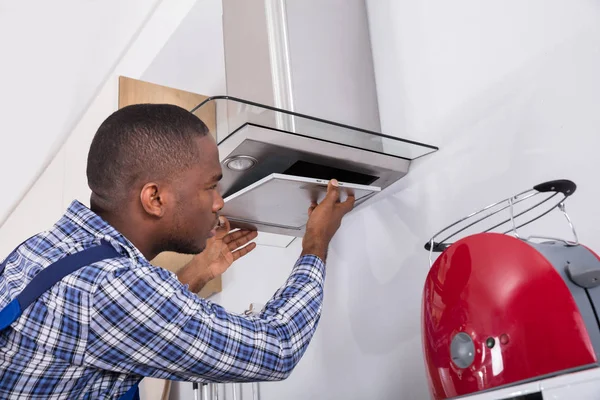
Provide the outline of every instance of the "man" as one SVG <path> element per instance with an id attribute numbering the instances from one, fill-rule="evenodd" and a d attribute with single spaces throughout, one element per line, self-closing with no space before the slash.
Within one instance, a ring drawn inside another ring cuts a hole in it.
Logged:
<path id="1" fill-rule="evenodd" d="M 91 189 L 90 210 L 75 200 L 64 215 L 52 228 L 27 240 L 6 258 L 0 280 L 0 309 L 6 307 L 40 271 L 71 254 L 106 243 L 117 256 L 83 266 L 54 284 L 38 298 L 9 326 L 0 332 L 0 399 L 40 398 L 47 399 L 117 399 L 132 390 L 142 377 L 202 382 L 282 380 L 288 377 L 304 353 L 317 325 L 321 310 L 327 248 L 343 217 L 353 206 L 353 196 L 341 204 L 334 180 L 329 186 L 326 198 L 319 205 L 311 204 L 302 252 L 288 279 L 267 304 L 259 317 L 237 315 L 195 295 L 205 283 L 224 272 L 234 260 L 252 250 L 255 244 L 242 247 L 256 236 L 255 232 L 240 231 L 229 233 L 229 222 L 223 219 L 223 227 L 217 229 L 218 213 L 224 203 L 218 189 L 221 171 L 216 144 L 203 122 L 192 114 L 174 105 L 129 105 L 104 120 L 94 138 L 88 155 L 87 178 Z M 176 275 L 147 262 L 164 250 L 198 255 Z"/>

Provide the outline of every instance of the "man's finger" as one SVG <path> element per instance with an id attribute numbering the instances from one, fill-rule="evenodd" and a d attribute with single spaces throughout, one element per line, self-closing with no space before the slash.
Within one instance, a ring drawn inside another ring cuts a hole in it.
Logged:
<path id="1" fill-rule="evenodd" d="M 216 237 L 219 238 L 224 238 L 231 230 L 230 221 L 229 223 L 228 219 L 223 216 L 219 216 L 219 224 L 216 231 L 217 233 Z"/>
<path id="2" fill-rule="evenodd" d="M 242 233 L 241 235 L 237 235 L 234 239 L 227 243 L 229 250 L 232 251 L 244 245 L 257 237 L 258 233 L 255 231 L 239 231 L 234 233 Z"/>
<path id="3" fill-rule="evenodd" d="M 327 191 L 327 193 L 323 202 L 328 202 L 332 204 L 333 204 L 339 201 L 340 194 L 339 191 L 339 184 L 337 180 L 335 179 L 331 179 L 328 184 Z"/>
<path id="4" fill-rule="evenodd" d="M 339 206 L 345 214 L 349 212 L 353 209 L 355 202 L 355 198 L 354 194 L 348 194 L 347 199 L 343 202 L 339 204 Z"/>
<path id="5" fill-rule="evenodd" d="M 230 233 L 223 238 L 223 243 L 228 244 L 248 234 L 253 231 L 245 230 L 238 230 Z"/>
<path id="6" fill-rule="evenodd" d="M 256 244 L 257 243 L 253 242 L 246 246 L 239 249 L 233 252 L 232 253 L 234 261 L 246 255 L 256 248 Z"/>

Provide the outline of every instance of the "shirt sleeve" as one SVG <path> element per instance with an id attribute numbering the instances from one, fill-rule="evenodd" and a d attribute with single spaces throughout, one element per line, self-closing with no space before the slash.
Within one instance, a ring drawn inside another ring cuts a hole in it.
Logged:
<path id="1" fill-rule="evenodd" d="M 299 258 L 286 282 L 267 303 L 259 316 L 247 316 L 230 313 L 220 306 L 191 293 L 176 279 L 175 275 L 158 267 L 126 268 L 116 271 L 98 287 L 93 296 L 88 342 L 86 348 L 85 363 L 106 370 L 164 379 L 203 382 L 241 382 L 261 380 L 269 381 L 286 379 L 302 357 L 317 327 L 322 307 L 325 266 L 321 259 L 311 254 Z"/>

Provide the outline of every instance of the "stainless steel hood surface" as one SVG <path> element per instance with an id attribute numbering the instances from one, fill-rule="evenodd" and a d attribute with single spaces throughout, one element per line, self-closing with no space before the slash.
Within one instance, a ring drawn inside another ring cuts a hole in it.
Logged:
<path id="1" fill-rule="evenodd" d="M 324 180 L 274 173 L 224 199 L 227 206 L 227 215 L 230 221 L 245 224 L 259 224 L 291 231 L 302 231 L 306 222 L 307 206 L 313 202 L 320 203 L 326 195 L 328 181 Z M 378 187 L 340 183 L 340 201 L 346 201 L 348 193 L 352 193 L 357 201 L 381 191 Z M 252 210 L 254 220 L 248 220 L 248 210 Z M 283 194 L 285 201 L 280 201 Z"/>
<path id="2" fill-rule="evenodd" d="M 369 186 L 382 190 L 407 174 L 412 160 L 437 151 L 437 147 L 361 129 L 244 100 L 225 96 L 210 97 L 191 111 L 197 115 L 205 115 L 206 108 L 216 110 L 216 134 L 223 171 L 223 178 L 220 185 L 224 197 L 235 199 L 235 204 L 226 202 L 222 214 L 233 219 L 238 225 L 265 232 L 301 237 L 304 233 L 304 225 L 296 223 L 291 227 L 286 222 L 293 218 L 297 222 L 298 215 L 306 215 L 310 202 L 305 203 L 298 197 L 307 198 L 301 191 L 309 189 L 300 182 L 294 187 L 284 187 L 276 180 L 265 185 L 260 185 L 257 192 L 251 186 L 274 173 L 300 177 L 328 180 L 334 178 L 344 182 Z M 236 170 L 227 166 L 228 161 L 236 157 L 244 159 L 237 166 L 251 165 L 248 170 Z M 278 204 L 276 213 L 269 213 L 269 207 L 273 208 L 273 204 Z M 260 202 L 261 196 L 271 196 Z M 365 196 L 358 204 L 372 196 Z"/>

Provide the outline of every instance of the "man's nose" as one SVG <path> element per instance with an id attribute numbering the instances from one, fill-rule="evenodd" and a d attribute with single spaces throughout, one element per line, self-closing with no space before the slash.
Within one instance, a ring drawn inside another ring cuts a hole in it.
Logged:
<path id="1" fill-rule="evenodd" d="M 215 200 L 213 204 L 213 211 L 216 212 L 220 210 L 224 207 L 224 200 L 221 195 L 220 193 L 217 193 Z"/>

